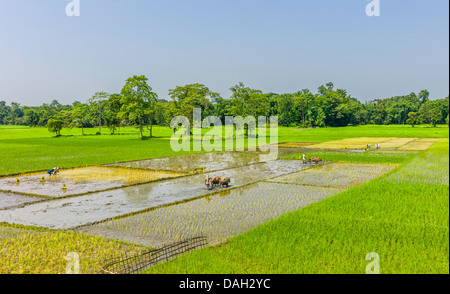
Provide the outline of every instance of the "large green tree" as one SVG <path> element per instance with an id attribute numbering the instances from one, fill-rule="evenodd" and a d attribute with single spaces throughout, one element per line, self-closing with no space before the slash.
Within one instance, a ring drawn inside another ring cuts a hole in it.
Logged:
<path id="1" fill-rule="evenodd" d="M 152 88 L 148 85 L 148 78 L 143 75 L 139 76 L 135 75 L 126 80 L 126 85 L 121 89 L 122 104 L 121 111 L 122 117 L 127 117 L 129 121 L 137 121 L 139 126 L 140 134 L 140 138 L 143 139 L 143 133 L 142 128 L 149 108 L 151 109 L 157 101 L 157 93 L 152 92 Z"/>
<path id="2" fill-rule="evenodd" d="M 410 125 L 414 128 L 414 126 L 420 124 L 421 121 L 419 113 L 415 112 L 411 112 L 408 114 L 408 118 L 406 122 L 406 123 Z"/>
<path id="3" fill-rule="evenodd" d="M 76 127 L 81 128 L 82 134 L 84 137 L 84 128 L 89 127 L 90 125 L 89 105 L 80 103 L 73 106 L 72 111 L 72 127 Z"/>
<path id="4" fill-rule="evenodd" d="M 253 117 L 255 121 L 255 125 L 258 119 L 259 116 L 268 116 L 270 112 L 270 101 L 269 96 L 263 93 L 259 90 L 254 89 L 247 87 L 241 82 L 230 88 L 232 95 L 230 98 L 231 105 L 230 110 L 230 114 L 235 117 L 241 116 L 244 120 L 248 117 Z M 249 128 L 248 124 L 244 124 L 244 132 L 245 136 L 249 136 Z M 254 124 L 250 129 L 257 128 Z"/>
<path id="5" fill-rule="evenodd" d="M 63 126 L 63 122 L 57 119 L 50 119 L 47 123 L 47 127 L 50 132 L 54 132 L 56 136 L 60 136 L 60 132 Z"/>
<path id="6" fill-rule="evenodd" d="M 39 112 L 37 109 L 33 108 L 28 108 L 24 110 L 23 124 L 33 127 L 35 127 L 39 125 Z"/>
<path id="7" fill-rule="evenodd" d="M 440 123 L 444 123 L 445 122 L 445 118 L 448 114 L 448 99 L 446 100 L 430 100 L 426 102 L 420 107 L 419 112 L 424 122 L 429 124 L 435 126 Z"/>
<path id="8" fill-rule="evenodd" d="M 97 122 L 98 127 L 99 129 L 98 133 L 101 134 L 102 121 L 103 121 L 105 110 L 106 105 L 110 95 L 108 93 L 104 92 L 97 92 L 87 101 L 89 102 L 90 114 Z"/>
<path id="9" fill-rule="evenodd" d="M 209 88 L 202 84 L 197 83 L 195 84 L 190 84 L 182 86 L 177 86 L 176 88 L 169 90 L 169 95 L 172 100 L 167 113 L 169 114 L 168 121 L 170 122 L 175 116 L 183 116 L 188 118 L 192 127 L 193 123 L 193 109 L 201 109 L 203 117 L 208 116 L 213 114 L 213 110 L 211 101 L 220 98 L 219 94 L 212 91 Z M 186 128 L 186 134 L 191 132 L 190 128 Z"/>
<path id="10" fill-rule="evenodd" d="M 114 134 L 117 127 L 118 129 L 119 126 L 119 131 L 120 133 L 120 125 L 122 120 L 120 114 L 121 109 L 123 105 L 122 102 L 122 98 L 120 94 L 111 94 L 109 97 L 108 101 L 107 101 L 104 113 L 104 119 L 106 124 L 110 130 L 112 135 L 113 134 Z"/>

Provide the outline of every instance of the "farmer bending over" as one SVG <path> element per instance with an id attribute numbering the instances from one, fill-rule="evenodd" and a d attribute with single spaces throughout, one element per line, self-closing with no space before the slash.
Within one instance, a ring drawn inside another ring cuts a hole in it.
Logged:
<path id="1" fill-rule="evenodd" d="M 52 174 L 53 176 L 53 174 L 56 169 L 56 167 L 54 167 L 54 168 L 47 171 L 47 174 L 51 176 Z"/>
<path id="2" fill-rule="evenodd" d="M 55 175 L 59 172 L 60 168 L 61 167 L 54 167 L 54 168 L 47 171 L 47 175 L 48 173 L 51 177 L 51 175 Z"/>

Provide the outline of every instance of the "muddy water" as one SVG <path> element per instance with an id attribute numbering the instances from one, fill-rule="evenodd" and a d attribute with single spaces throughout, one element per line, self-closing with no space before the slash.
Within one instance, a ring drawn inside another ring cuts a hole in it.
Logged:
<path id="1" fill-rule="evenodd" d="M 0 190 L 7 191 L 52 197 L 62 197 L 74 195 L 120 187 L 124 185 L 124 183 L 120 181 L 107 181 L 83 182 L 74 184 L 70 183 L 68 179 L 59 175 L 51 177 L 45 174 L 25 176 L 19 177 L 20 182 L 15 184 L 15 178 L 6 178 L 0 179 Z M 43 176 L 45 178 L 45 182 L 39 182 Z M 67 189 L 61 189 L 65 183 Z"/>
<path id="2" fill-rule="evenodd" d="M 171 178 L 185 175 L 180 173 L 155 172 L 106 167 L 90 167 L 65 170 L 56 175 L 50 176 L 46 174 L 32 174 L 9 178 L 4 178 L 0 179 L 0 190 L 51 197 L 62 197 L 82 194 L 123 187 L 132 184 L 149 182 L 154 180 Z M 15 183 L 16 178 L 20 181 Z M 65 184 L 65 189 L 62 188 Z"/>
<path id="3" fill-rule="evenodd" d="M 260 182 L 255 184 L 229 191 L 225 194 L 210 196 L 173 206 L 165 207 L 156 210 L 81 228 L 76 231 L 113 239 L 118 239 L 147 246 L 157 247 L 165 244 L 195 236 L 206 236 L 211 244 L 223 242 L 228 238 L 240 234 L 281 215 L 301 208 L 324 199 L 343 190 L 339 189 L 305 186 L 299 186 L 264 182 Z"/>
<path id="4" fill-rule="evenodd" d="M 60 199 L 42 203 L 33 204 L 23 207 L 0 212 L 0 222 L 5 222 L 59 229 L 66 229 L 130 213 L 211 193 L 204 185 L 205 175 L 200 174 L 186 177 L 148 184 L 92 194 L 65 199 Z M 231 186 L 237 187 L 246 184 L 296 172 L 306 168 L 300 161 L 282 160 L 235 168 L 223 171 L 211 172 L 209 176 L 224 176 L 231 177 Z"/>
<path id="5" fill-rule="evenodd" d="M 234 151 L 230 152 L 222 152 L 194 154 L 183 156 L 179 156 L 163 158 L 158 158 L 131 162 L 108 164 L 104 166 L 124 167 L 157 170 L 161 170 L 181 172 L 190 172 L 197 168 L 203 168 L 207 172 L 222 170 L 237 167 L 258 163 L 262 162 L 261 155 L 265 153 L 257 151 L 247 151 L 243 152 Z M 299 148 L 278 148 L 278 159 L 286 156 L 300 153 L 303 150 Z"/>
<path id="6" fill-rule="evenodd" d="M 184 175 L 180 173 L 174 174 L 161 171 L 192 172 L 194 168 L 204 167 L 203 172 L 209 172 L 260 163 L 261 159 L 261 152 L 250 152 L 226 152 L 194 154 L 192 155 L 155 159 L 125 163 L 106 165 L 102 167 L 81 168 L 61 171 L 57 176 L 50 176 L 44 173 L 32 174 L 16 177 L 4 178 L 0 178 L 0 191 L 6 191 L 43 196 L 52 197 L 56 198 L 95 192 L 124 187 L 130 184 L 135 184 L 149 182 L 153 179 L 166 179 Z M 279 148 L 278 157 L 281 157 L 300 152 L 295 148 Z M 124 169 L 117 168 L 122 167 L 156 170 L 161 172 Z M 15 183 L 16 178 L 20 181 Z M 149 176 L 144 174 L 149 172 Z M 63 190 L 63 185 L 67 186 Z M 44 181 L 40 180 L 44 177 Z"/>
<path id="7" fill-rule="evenodd" d="M 31 197 L 13 194 L 11 193 L 0 193 L 0 210 L 8 209 L 9 208 L 14 207 L 33 202 L 39 201 L 42 200 L 36 197 Z"/>

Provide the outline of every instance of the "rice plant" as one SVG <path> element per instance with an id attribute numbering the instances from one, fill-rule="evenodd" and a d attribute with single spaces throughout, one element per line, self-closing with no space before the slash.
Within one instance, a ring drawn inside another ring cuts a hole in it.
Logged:
<path id="1" fill-rule="evenodd" d="M 80 273 L 87 274 L 99 273 L 99 267 L 105 258 L 118 255 L 122 253 L 136 253 L 144 249 L 144 247 L 106 239 L 59 230 L 50 230 L 39 228 L 5 224 L 0 224 L 0 274 L 62 274 L 66 273 L 67 262 L 65 257 L 68 253 L 75 252 L 79 254 L 80 258 Z"/>
<path id="2" fill-rule="evenodd" d="M 439 139 L 421 138 L 423 139 L 418 139 L 408 143 L 398 148 L 398 150 L 403 151 L 423 151 L 428 149 L 435 143 L 439 141 Z"/>
<path id="3" fill-rule="evenodd" d="M 345 191 L 328 199 L 282 216 L 236 237 L 219 247 L 214 247 L 191 253 L 168 263 L 156 266 L 146 272 L 151 273 L 187 273 L 191 274 L 214 273 L 246 274 L 291 273 L 323 274 L 338 273 L 364 274 L 367 264 L 365 257 L 369 252 L 377 252 L 381 257 L 381 274 L 411 274 L 440 273 L 449 274 L 449 195 L 448 174 L 448 138 L 434 145 L 425 153 L 421 154 L 403 167 L 384 177 Z"/>
<path id="4" fill-rule="evenodd" d="M 113 182 L 118 181 L 127 185 L 167 178 L 179 176 L 185 174 L 159 171 L 154 171 L 134 169 L 130 169 L 106 167 L 86 167 L 88 168 L 72 169 L 64 171 L 56 177 L 61 177 L 72 183 L 94 182 L 99 181 L 108 181 Z"/>
<path id="5" fill-rule="evenodd" d="M 361 184 L 378 177 L 396 168 L 399 165 L 391 164 L 379 164 L 357 163 L 350 163 L 338 162 L 321 166 L 300 172 L 278 177 L 270 180 L 271 182 L 286 183 L 290 184 L 307 185 L 343 188 L 349 188 Z"/>
<path id="6" fill-rule="evenodd" d="M 86 229 L 86 232 L 95 232 L 101 236 L 105 234 L 129 241 L 139 242 L 143 244 L 152 245 L 185 239 L 196 236 L 205 235 L 211 243 L 220 243 L 228 238 L 249 230 L 263 223 L 273 219 L 290 211 L 294 211 L 343 191 L 339 189 L 316 187 L 300 187 L 275 183 L 267 183 L 261 182 L 250 186 L 230 191 L 228 195 L 220 194 L 131 216 L 106 222 Z"/>
<path id="7" fill-rule="evenodd" d="M 384 181 L 399 183 L 435 184 L 449 185 L 449 167 L 448 139 L 448 140 L 437 143 L 430 149 L 411 160 L 408 164 L 384 179 Z"/>
<path id="8" fill-rule="evenodd" d="M 364 257 L 370 252 L 377 252 L 381 257 L 381 274 L 418 274 L 435 273 L 448 274 L 449 238 L 449 208 L 448 185 L 431 185 L 404 183 L 390 183 L 376 180 L 344 192 L 299 210 L 286 214 L 231 239 L 221 246 L 208 248 L 188 254 L 168 263 L 159 265 L 146 272 L 153 274 L 157 273 L 186 274 L 295 274 L 364 274 L 368 263 Z"/>
<path id="9" fill-rule="evenodd" d="M 382 150 L 377 150 L 369 152 L 362 152 L 340 151 L 324 150 L 322 151 L 314 151 L 310 153 L 306 152 L 307 157 L 319 157 L 326 161 L 358 162 L 367 163 L 392 163 L 396 164 L 405 162 L 409 160 L 419 152 L 412 151 L 404 151 Z M 284 157 L 284 159 L 289 159 L 302 160 L 303 153 Z"/>
<path id="10" fill-rule="evenodd" d="M 366 148 L 367 144 L 370 144 L 373 149 L 376 143 L 381 144 L 381 148 L 395 149 L 403 151 L 422 151 L 428 149 L 431 145 L 440 139 L 422 138 L 395 138 L 373 137 L 362 137 L 360 138 L 354 138 L 332 141 L 326 142 L 305 146 L 305 148 L 320 149 L 353 149 L 362 150 Z"/>

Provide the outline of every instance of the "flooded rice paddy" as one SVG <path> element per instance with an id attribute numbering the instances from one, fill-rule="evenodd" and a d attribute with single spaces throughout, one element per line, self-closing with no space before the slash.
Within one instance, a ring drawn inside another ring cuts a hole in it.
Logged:
<path id="1" fill-rule="evenodd" d="M 263 162 L 261 155 L 265 153 L 257 151 L 247 151 L 243 152 L 233 151 L 230 152 L 226 151 L 224 152 L 204 153 L 170 157 L 119 163 L 108 164 L 104 166 L 117 167 L 124 167 L 131 168 L 164 171 L 185 172 L 192 173 L 197 171 L 208 172 L 255 164 Z M 278 148 L 278 159 L 286 156 L 300 153 L 302 151 L 299 147 L 304 145 L 296 145 L 296 148 Z"/>
<path id="2" fill-rule="evenodd" d="M 28 205 L 24 207 L 14 208 L 6 211 L 0 211 L 0 222 L 10 222 L 20 224 L 37 226 L 56 229 L 66 229 L 119 216 L 144 210 L 150 208 L 168 204 L 220 191 L 221 187 L 209 191 L 204 184 L 205 175 L 199 174 L 158 182 L 129 187 L 74 197 L 61 199 Z M 209 173 L 210 176 L 224 176 L 231 177 L 230 187 L 238 187 L 279 176 L 299 171 L 308 167 L 299 161 L 293 160 L 280 160 Z"/>
<path id="3" fill-rule="evenodd" d="M 155 247 L 196 236 L 207 236 L 209 243 L 214 244 L 221 243 L 230 237 L 235 236 L 286 213 L 299 209 L 338 193 L 343 190 L 332 188 L 288 185 L 275 183 L 261 182 L 248 186 L 236 189 L 220 194 L 198 199 L 192 201 L 155 210 L 82 228 L 77 231 L 113 239 L 119 239 L 138 244 Z"/>
<path id="4" fill-rule="evenodd" d="M 45 173 L 40 173 L 26 174 L 18 177 L 4 178 L 0 179 L 0 190 L 51 197 L 63 197 L 88 193 L 117 188 L 130 185 L 181 176 L 186 174 L 157 171 L 148 171 L 109 167 L 87 167 L 82 168 L 63 170 L 56 175 L 51 176 Z"/>
<path id="5" fill-rule="evenodd" d="M 21 176 L 16 184 L 13 178 L 0 178 L 0 190 L 41 195 L 48 197 L 31 197 L 8 192 L 0 192 L 0 222 L 4 222 L 56 229 L 68 229 L 103 237 L 123 240 L 148 246 L 157 246 L 182 239 L 202 235 L 208 236 L 210 243 L 219 243 L 288 212 L 294 211 L 377 177 L 394 169 L 396 165 L 349 163 L 336 163 L 304 164 L 298 160 L 281 160 L 262 162 L 259 152 L 219 152 L 110 164 L 105 166 L 65 170 L 55 177 L 50 177 L 38 173 Z M 279 148 L 278 158 L 314 150 L 309 143 L 291 143 Z M 211 191 L 204 185 L 205 175 L 231 177 L 230 189 L 216 187 Z M 60 189 L 64 183 L 67 187 L 66 191 Z M 412 141 L 390 142 L 398 144 Z M 39 181 L 45 176 L 45 182 Z"/>
<path id="6" fill-rule="evenodd" d="M 18 195 L 11 193 L 1 193 L 0 191 L 0 210 L 3 210 L 18 206 L 35 202 L 40 201 L 40 199 L 39 198 L 20 195 Z"/>

